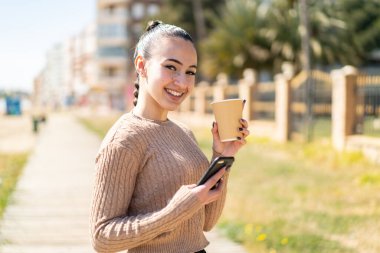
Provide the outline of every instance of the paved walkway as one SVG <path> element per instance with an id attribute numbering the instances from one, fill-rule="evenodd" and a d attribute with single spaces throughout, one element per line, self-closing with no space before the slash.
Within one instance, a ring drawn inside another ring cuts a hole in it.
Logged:
<path id="1" fill-rule="evenodd" d="M 74 117 L 67 114 L 59 114 L 51 116 L 36 142 L 35 148 L 14 193 L 10 204 L 7 208 L 0 226 L 0 252 L 7 253 L 81 253 L 94 252 L 90 244 L 88 225 L 89 210 L 93 179 L 94 168 L 93 164 L 95 155 L 100 144 L 100 140 L 76 121 Z M 241 247 L 221 237 L 215 232 L 206 234 L 212 244 L 206 249 L 210 253 L 222 253 L 227 252 L 246 253 Z"/>

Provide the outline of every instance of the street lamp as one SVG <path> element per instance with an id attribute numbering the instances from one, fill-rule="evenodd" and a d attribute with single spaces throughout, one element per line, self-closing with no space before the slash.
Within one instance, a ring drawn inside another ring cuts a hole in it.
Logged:
<path id="1" fill-rule="evenodd" d="M 300 19 L 300 24 L 301 46 L 301 59 L 302 67 L 303 71 L 305 71 L 307 75 L 305 91 L 305 96 L 307 108 L 306 111 L 307 137 L 307 141 L 311 141 L 312 137 L 313 111 L 313 93 L 311 79 L 311 67 L 310 44 L 310 34 L 308 10 L 307 0 L 299 0 L 298 3 L 299 7 Z"/>

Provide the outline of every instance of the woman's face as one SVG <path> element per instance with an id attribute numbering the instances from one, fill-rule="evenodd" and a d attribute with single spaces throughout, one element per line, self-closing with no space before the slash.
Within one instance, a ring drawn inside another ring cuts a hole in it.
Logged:
<path id="1" fill-rule="evenodd" d="M 147 95 L 146 97 L 149 108 L 152 109 L 158 110 L 159 113 L 176 110 L 182 102 L 191 92 L 194 87 L 195 81 L 195 75 L 197 68 L 197 53 L 192 43 L 181 38 L 164 38 L 158 43 L 152 45 L 151 52 L 151 58 L 145 62 L 146 78 L 146 86 Z"/>

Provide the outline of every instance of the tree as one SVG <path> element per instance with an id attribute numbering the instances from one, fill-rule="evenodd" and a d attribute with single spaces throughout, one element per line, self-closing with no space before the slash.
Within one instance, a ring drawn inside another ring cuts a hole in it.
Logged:
<path id="1" fill-rule="evenodd" d="M 292 62 L 297 70 L 301 70 L 301 38 L 299 28 L 299 9 L 295 7 L 295 1 L 271 0 L 228 0 L 219 18 L 215 16 L 213 20 L 215 29 L 210 35 L 202 47 L 202 54 L 204 58 L 201 69 L 210 77 L 214 77 L 218 72 L 223 71 L 231 75 L 240 75 L 243 69 L 249 67 L 258 70 L 270 70 L 275 73 L 279 72 L 284 61 Z M 334 63 L 351 64 L 358 62 L 358 58 L 349 39 L 348 28 L 345 23 L 334 15 L 334 1 L 329 0 L 309 1 L 310 42 L 311 56 L 314 64 L 330 64 Z"/>
<path id="2" fill-rule="evenodd" d="M 320 1 L 315 0 L 311 3 L 310 10 L 310 33 L 311 40 L 310 43 L 314 65 L 318 64 L 322 65 L 337 64 L 343 64 L 341 65 L 349 64 L 356 65 L 360 63 L 360 60 L 356 52 L 355 47 L 352 43 L 351 38 L 350 30 L 346 22 L 337 15 L 337 6 L 335 1 L 328 0 Z"/>
<path id="3" fill-rule="evenodd" d="M 213 24 L 210 20 L 213 15 L 219 16 L 219 8 L 225 4 L 225 0 L 185 0 L 181 1 L 175 0 L 164 0 L 163 5 L 157 18 L 165 22 L 174 24 L 179 25 L 188 31 L 197 42 L 201 40 L 203 36 L 207 36 L 207 32 L 213 28 Z"/>
<path id="4" fill-rule="evenodd" d="M 260 29 L 265 21 L 265 16 L 268 10 L 264 4 L 258 1 L 242 0 L 228 1 L 220 17 L 214 16 L 212 20 L 215 28 L 210 34 L 208 38 L 201 44 L 201 52 L 203 59 L 201 63 L 201 71 L 208 77 L 213 77 L 222 71 L 232 76 L 240 76 L 243 69 L 247 67 L 252 67 L 258 69 L 265 67 L 269 67 L 271 63 L 270 58 L 270 45 L 267 43 L 265 35 L 271 32 Z"/>
<path id="5" fill-rule="evenodd" d="M 368 0 L 364 1 L 360 0 L 337 0 L 336 7 L 336 15 L 345 22 L 349 30 L 350 40 L 355 47 L 358 56 L 362 62 L 367 61 L 371 52 L 376 49 L 380 49 L 380 1 L 376 0 Z"/>

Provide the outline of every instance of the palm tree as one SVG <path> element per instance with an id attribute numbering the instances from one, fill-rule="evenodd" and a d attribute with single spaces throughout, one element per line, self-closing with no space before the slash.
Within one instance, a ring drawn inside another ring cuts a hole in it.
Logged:
<path id="1" fill-rule="evenodd" d="M 360 60 L 365 61 L 369 58 L 369 53 L 376 49 L 380 49 L 380 1 L 376 0 L 368 0 L 364 1 L 360 0 L 337 0 L 336 7 L 336 15 L 346 23 L 350 34 L 350 40 L 355 47 L 357 55 Z"/>
<path id="2" fill-rule="evenodd" d="M 292 60 L 298 70 L 302 69 L 302 64 L 307 64 L 306 69 L 312 68 L 319 64 L 332 64 L 336 63 L 345 64 L 357 64 L 359 60 L 350 39 L 350 30 L 345 21 L 335 14 L 337 7 L 334 0 L 289 0 L 287 4 L 280 0 L 271 2 L 274 16 L 271 16 L 273 29 L 284 30 L 288 33 L 290 32 L 292 36 L 281 36 L 275 39 L 283 44 L 287 47 L 288 43 L 292 45 L 293 52 L 295 59 L 289 59 L 289 57 L 285 57 L 286 60 Z M 309 58 L 308 63 L 302 62 L 303 57 Z M 282 16 L 288 16 L 287 20 L 283 20 Z M 304 41 L 302 41 L 302 32 L 304 32 Z M 307 32 L 301 30 L 308 29 Z M 303 50 L 310 51 L 304 53 Z M 304 45 L 302 50 L 302 42 Z M 310 56 L 302 56 L 304 54 Z"/>
<path id="3" fill-rule="evenodd" d="M 203 73 L 210 78 L 221 72 L 225 72 L 231 75 L 239 76 L 244 68 L 249 67 L 260 69 L 264 66 L 269 67 L 271 62 L 270 47 L 267 42 L 265 36 L 260 28 L 265 20 L 265 15 L 268 11 L 261 1 L 241 0 L 227 1 L 220 18 L 215 15 L 212 20 L 215 28 L 201 46 L 201 68 Z"/>
<path id="4" fill-rule="evenodd" d="M 299 32 L 300 21 L 297 8 L 293 8 L 283 1 L 273 1 L 268 8 L 271 9 L 270 10 L 266 18 L 265 27 L 262 28 L 266 35 L 267 42 L 270 43 L 273 72 L 279 72 L 284 61 L 288 62 L 292 62 L 296 69 L 299 69 L 301 65 L 302 54 L 301 47 L 301 38 Z"/>
<path id="5" fill-rule="evenodd" d="M 336 1 L 327 0 L 323 1 L 315 1 L 310 7 L 310 35 L 311 39 L 310 43 L 313 59 L 316 64 L 328 65 L 337 63 L 342 64 L 351 64 L 355 65 L 359 63 L 360 60 L 355 50 L 350 38 L 351 37 L 350 30 L 346 22 L 337 15 L 337 6 L 335 2 Z"/>
<path id="6" fill-rule="evenodd" d="M 298 8 L 294 8 L 289 2 L 281 0 L 228 0 L 221 16 L 213 18 L 215 29 L 206 40 L 202 48 L 202 70 L 211 77 L 221 71 L 234 75 L 239 75 L 244 68 L 250 67 L 259 70 L 266 69 L 275 72 L 279 72 L 284 61 L 292 62 L 299 71 L 302 67 L 301 59 L 302 53 L 299 27 L 300 21 Z M 330 64 L 334 63 L 349 64 L 354 64 L 358 62 L 358 58 L 349 39 L 349 30 L 346 24 L 335 15 L 336 4 L 330 0 L 315 0 L 308 4 L 309 11 L 310 41 L 310 55 L 313 60 L 312 64 Z"/>
<path id="7" fill-rule="evenodd" d="M 196 41 L 200 41 L 202 39 L 207 36 L 208 31 L 213 28 L 210 19 L 211 15 L 219 16 L 219 7 L 224 5 L 225 0 L 188 0 L 184 1 L 172 0 L 164 0 L 163 5 L 159 14 L 155 18 L 162 20 L 167 23 L 177 24 L 186 29 L 193 36 Z"/>

